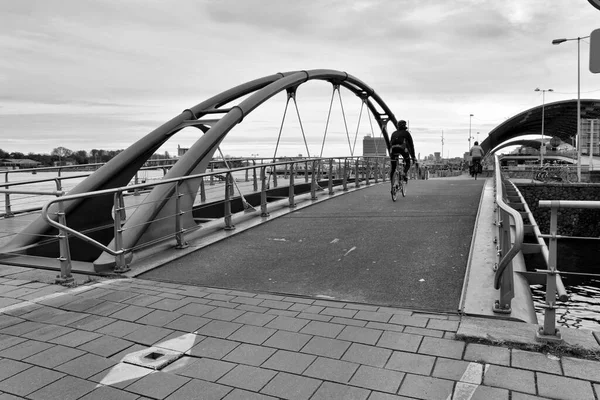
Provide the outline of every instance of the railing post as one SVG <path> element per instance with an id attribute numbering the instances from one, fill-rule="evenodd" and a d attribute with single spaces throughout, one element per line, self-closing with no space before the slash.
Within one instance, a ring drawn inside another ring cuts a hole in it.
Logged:
<path id="1" fill-rule="evenodd" d="M 125 260 L 125 253 L 123 247 L 123 219 L 125 219 L 125 213 L 123 195 L 122 191 L 117 191 L 114 196 L 114 228 L 115 250 L 118 254 L 115 257 L 116 264 L 114 270 L 115 273 L 123 273 L 129 271 L 130 269 Z"/>
<path id="2" fill-rule="evenodd" d="M 59 259 L 60 263 L 60 275 L 56 277 L 55 283 L 65 285 L 73 283 L 74 279 L 71 273 L 71 261 L 70 250 L 68 240 L 68 235 L 66 231 L 59 229 L 58 237 L 60 253 Z M 59 211 L 58 212 L 58 223 L 66 227 L 65 203 L 61 201 L 58 204 Z"/>
<path id="3" fill-rule="evenodd" d="M 295 199 L 294 174 L 294 163 L 291 163 L 289 169 L 290 174 L 289 177 L 289 207 L 291 208 L 296 208 Z"/>
<path id="4" fill-rule="evenodd" d="M 495 303 L 492 310 L 497 313 L 508 314 L 512 313 L 511 303 L 514 296 L 514 280 L 512 264 L 512 260 L 510 260 L 507 265 L 502 274 L 502 279 L 500 285 L 500 298 Z M 502 259 L 509 251 L 511 246 L 510 228 L 510 216 L 508 212 L 500 208 L 498 215 L 500 219 L 498 222 L 498 251 L 497 255 L 498 259 L 498 265 L 501 263 Z"/>
<path id="5" fill-rule="evenodd" d="M 366 160 L 365 171 L 365 183 L 368 187 L 370 184 L 369 177 L 370 173 L 369 169 L 370 165 L 368 157 Z"/>
<path id="6" fill-rule="evenodd" d="M 312 162 L 311 181 L 311 200 L 315 200 L 317 199 L 316 192 L 316 185 L 317 187 L 316 176 L 317 172 L 316 168 L 316 164 L 317 160 Z"/>
<path id="7" fill-rule="evenodd" d="M 328 193 L 329 195 L 333 195 L 334 194 L 333 187 L 333 159 L 329 159 L 328 187 Z"/>
<path id="8" fill-rule="evenodd" d="M 236 228 L 232 223 L 231 206 L 231 192 L 233 184 L 233 178 L 231 172 L 227 172 L 226 176 L 225 185 L 225 191 L 224 212 L 225 230 L 232 230 Z"/>
<path id="9" fill-rule="evenodd" d="M 355 186 L 356 188 L 360 187 L 359 178 L 359 160 L 357 157 L 355 164 Z"/>
<path id="10" fill-rule="evenodd" d="M 258 184 L 256 170 L 256 164 L 255 160 L 253 160 L 253 164 L 254 168 L 252 169 L 253 173 L 253 190 L 254 192 L 258 191 Z"/>
<path id="11" fill-rule="evenodd" d="M 267 210 L 267 192 L 266 171 L 266 167 L 262 166 L 260 171 L 261 183 L 261 217 L 267 217 L 270 215 L 269 214 Z"/>
<path id="12" fill-rule="evenodd" d="M 347 182 L 347 170 L 348 160 L 346 159 L 344 159 L 343 170 L 342 183 L 343 191 L 348 191 Z"/>
<path id="13" fill-rule="evenodd" d="M 139 182 L 138 171 L 136 171 L 134 178 L 134 185 L 137 185 Z M 139 189 L 135 188 L 137 189 L 134 189 L 134 196 L 138 196 L 139 194 Z"/>
<path id="14" fill-rule="evenodd" d="M 211 173 L 214 173 L 214 163 L 212 163 L 210 164 L 211 168 L 210 182 L 210 186 L 213 186 L 214 184 L 214 175 Z"/>
<path id="15" fill-rule="evenodd" d="M 305 178 L 305 182 L 308 183 L 308 161 L 306 161 L 305 164 L 305 168 L 304 172 Z"/>
<path id="16" fill-rule="evenodd" d="M 185 231 L 182 226 L 182 217 L 185 213 L 181 208 L 181 198 L 183 195 L 180 191 L 180 182 L 175 182 L 175 204 L 176 208 L 175 213 L 175 218 L 176 244 L 175 249 L 182 249 L 188 247 L 188 244 L 185 240 L 184 235 Z"/>
<path id="17" fill-rule="evenodd" d="M 374 178 L 375 184 L 377 184 L 379 179 L 379 175 L 378 177 L 379 171 L 378 165 L 379 163 L 379 159 L 377 158 L 375 158 L 374 173 Z"/>
<path id="18" fill-rule="evenodd" d="M 273 187 L 276 188 L 278 187 L 277 176 L 277 174 L 276 165 L 273 164 L 271 168 L 271 174 L 273 178 Z"/>
<path id="19" fill-rule="evenodd" d="M 544 322 L 543 327 L 539 327 L 536 338 L 541 341 L 562 342 L 562 337 L 560 331 L 556 327 L 555 321 L 556 317 L 557 275 L 557 234 L 558 204 L 552 204 L 551 208 L 549 248 L 548 259 L 548 267 L 546 285 L 545 305 L 543 306 L 544 310 Z"/>
<path id="20" fill-rule="evenodd" d="M 205 183 L 205 179 L 203 176 L 200 181 L 200 190 L 201 202 L 204 203 L 206 202 L 206 194 Z"/>

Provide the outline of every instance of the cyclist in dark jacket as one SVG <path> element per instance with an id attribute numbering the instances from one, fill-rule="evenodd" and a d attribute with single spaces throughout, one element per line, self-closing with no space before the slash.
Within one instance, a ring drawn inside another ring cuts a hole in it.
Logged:
<path id="1" fill-rule="evenodd" d="M 407 182 L 407 173 L 411 164 L 410 157 L 416 165 L 416 159 L 414 145 L 412 137 L 409 131 L 407 130 L 406 121 L 400 120 L 397 124 L 397 130 L 392 133 L 390 140 L 390 149 L 389 149 L 391 160 L 391 165 L 390 178 L 393 186 L 393 177 L 397 164 L 397 156 L 400 155 L 404 158 L 404 181 Z"/>

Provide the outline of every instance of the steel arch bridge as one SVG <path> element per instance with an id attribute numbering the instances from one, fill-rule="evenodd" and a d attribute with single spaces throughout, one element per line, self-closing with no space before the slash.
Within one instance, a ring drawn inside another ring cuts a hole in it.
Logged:
<path id="1" fill-rule="evenodd" d="M 396 117 L 380 96 L 369 86 L 359 79 L 345 72 L 325 69 L 278 73 L 253 80 L 220 93 L 184 111 L 130 146 L 91 175 L 67 194 L 74 195 L 126 186 L 149 158 L 171 137 L 186 127 L 196 127 L 204 133 L 172 167 L 163 178 L 168 179 L 193 175 L 205 172 L 218 146 L 230 131 L 254 110 L 276 94 L 286 91 L 289 101 L 295 98 L 298 87 L 309 81 L 323 81 L 331 83 L 335 91 L 342 87 L 357 95 L 374 117 L 389 149 L 389 138 L 386 126 L 388 122 L 397 123 Z M 133 248 L 153 241 L 168 229 L 172 229 L 174 217 L 171 210 L 175 201 L 181 201 L 183 209 L 191 209 L 201 180 L 187 180 L 185 184 L 185 193 L 194 193 L 178 200 L 173 195 L 176 185 L 157 185 L 144 201 L 126 221 L 122 228 L 124 230 L 122 248 Z M 64 213 L 72 229 L 81 232 L 92 231 L 98 227 L 113 223 L 112 211 L 113 195 L 71 199 L 65 206 Z M 56 236 L 58 231 L 41 217 L 31 223 L 17 235 L 1 251 L 5 253 L 22 253 L 35 256 L 58 257 L 56 244 L 44 243 L 39 237 Z M 97 249 L 80 242 L 80 253 L 91 252 L 80 256 L 104 268 L 115 265 L 114 257 L 107 254 L 93 254 Z M 183 229 L 197 226 L 189 212 L 183 216 Z M 54 207 L 48 215 L 54 215 L 59 211 Z M 113 246 L 114 237 L 108 246 Z"/>

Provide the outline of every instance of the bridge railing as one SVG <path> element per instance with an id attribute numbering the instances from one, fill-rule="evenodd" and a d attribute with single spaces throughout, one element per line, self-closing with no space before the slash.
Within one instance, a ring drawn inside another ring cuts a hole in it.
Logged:
<path id="1" fill-rule="evenodd" d="M 537 270 L 537 272 L 546 274 L 546 292 L 544 310 L 544 322 L 543 327 L 538 333 L 539 338 L 552 341 L 562 341 L 560 332 L 556 327 L 556 308 L 557 289 L 560 291 L 562 285 L 561 274 L 569 274 L 557 270 L 557 241 L 560 239 L 587 239 L 600 240 L 600 238 L 564 236 L 558 234 L 558 213 L 560 209 L 568 208 L 589 209 L 600 209 L 600 201 L 539 200 L 539 207 L 550 208 L 551 213 L 549 234 L 540 234 L 540 237 L 545 238 L 549 240 L 548 270 Z"/>
<path id="2" fill-rule="evenodd" d="M 497 261 L 495 267 L 494 288 L 501 291 L 499 299 L 495 301 L 494 308 L 494 312 L 503 313 L 507 314 L 511 312 L 511 302 L 514 296 L 514 286 L 513 259 L 521 250 L 523 244 L 524 234 L 523 220 L 521 214 L 506 202 L 507 193 L 498 156 L 496 154 L 495 159 L 495 174 L 494 178 L 495 186 L 495 200 L 497 207 L 496 217 L 497 237 L 496 249 L 497 251 Z M 511 220 L 514 225 L 514 232 L 511 228 Z"/>
<path id="3" fill-rule="evenodd" d="M 173 242 L 175 248 L 183 248 L 187 246 L 186 237 L 196 230 L 202 228 L 201 224 L 191 228 L 184 228 L 183 215 L 196 209 L 183 209 L 180 199 L 185 196 L 198 195 L 182 192 L 187 181 L 200 179 L 200 204 L 195 207 L 203 207 L 202 203 L 222 201 L 222 224 L 220 229 L 234 230 L 232 206 L 236 187 L 240 193 L 240 198 L 244 204 L 244 211 L 257 211 L 254 207 L 260 206 L 260 213 L 255 214 L 263 217 L 269 215 L 270 203 L 274 199 L 269 197 L 269 190 L 278 186 L 278 179 L 288 179 L 289 190 L 286 198 L 276 198 L 280 200 L 286 200 L 287 207 L 296 207 L 296 179 L 303 175 L 305 185 L 310 179 L 310 200 L 317 200 L 317 192 L 326 190 L 321 186 L 327 181 L 327 195 L 334 195 L 334 185 L 341 191 L 348 191 L 351 184 L 358 189 L 363 181 L 368 186 L 372 180 L 376 183 L 380 180 L 385 181 L 388 173 L 387 166 L 389 162 L 387 157 L 342 157 L 340 158 L 319 158 L 260 164 L 230 169 L 226 171 L 212 172 L 162 180 L 155 182 L 127 186 L 72 195 L 66 195 L 49 201 L 43 206 L 42 217 L 59 232 L 56 237 L 59 243 L 61 276 L 56 280 L 69 283 L 72 279 L 71 270 L 72 261 L 69 246 L 69 238 L 77 238 L 99 249 L 115 258 L 115 272 L 120 273 L 128 270 L 125 256 L 137 250 L 160 243 Z M 175 201 L 175 206 L 170 215 L 161 218 L 174 218 L 173 229 L 154 241 L 132 248 L 123 248 L 123 238 L 126 228 L 127 208 L 136 209 L 140 203 L 127 205 L 126 194 L 137 191 L 146 192 L 159 185 L 171 185 L 174 189 L 172 196 Z M 92 238 L 89 233 L 76 230 L 68 226 L 67 216 L 65 212 L 68 203 L 77 200 L 108 195 L 113 196 L 113 237 L 114 249 Z M 251 204 L 246 201 L 234 178 L 241 175 L 252 176 L 252 184 L 246 187 L 246 194 L 260 192 L 259 203 Z M 210 200 L 206 195 L 204 183 L 217 175 L 223 175 L 221 194 L 218 198 L 213 190 Z"/>

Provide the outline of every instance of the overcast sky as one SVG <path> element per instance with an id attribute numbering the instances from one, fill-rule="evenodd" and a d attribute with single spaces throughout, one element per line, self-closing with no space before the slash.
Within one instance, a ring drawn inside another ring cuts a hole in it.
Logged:
<path id="1" fill-rule="evenodd" d="M 555 90 L 545 94 L 545 103 L 577 98 L 577 41 L 552 46 L 552 39 L 584 37 L 600 27 L 600 12 L 586 0 L 185 0 L 181 1 L 130 0 L 22 0 L 0 2 L 0 148 L 6 151 L 49 153 L 58 145 L 74 150 L 123 149 L 188 108 L 212 96 L 247 81 L 282 71 L 321 69 L 343 70 L 371 86 L 401 119 L 408 120 L 420 157 L 442 150 L 442 132 L 444 137 L 444 156 L 461 156 L 469 147 L 469 124 L 473 138 L 483 140 L 489 131 L 517 113 L 542 104 L 542 94 L 534 88 Z M 307 154 L 297 116 L 301 116 L 311 155 L 346 155 L 357 137 L 356 153 L 360 154 L 362 136 L 372 133 L 366 113 L 360 117 L 360 101 L 342 90 L 342 104 L 334 102 L 326 144 L 322 144 L 332 92 L 328 83 L 319 83 L 313 90 L 298 88 L 298 112 L 293 107 L 284 118 L 285 94 L 275 97 L 234 129 L 222 144 L 223 154 L 273 156 L 281 126 L 282 139 L 276 155 Z M 581 98 L 600 98 L 600 75 L 589 72 L 589 39 L 581 40 Z M 178 146 L 190 147 L 200 132 L 190 128 L 175 136 L 163 149 L 173 154 Z M 347 134 L 341 115 L 346 115 Z"/>

